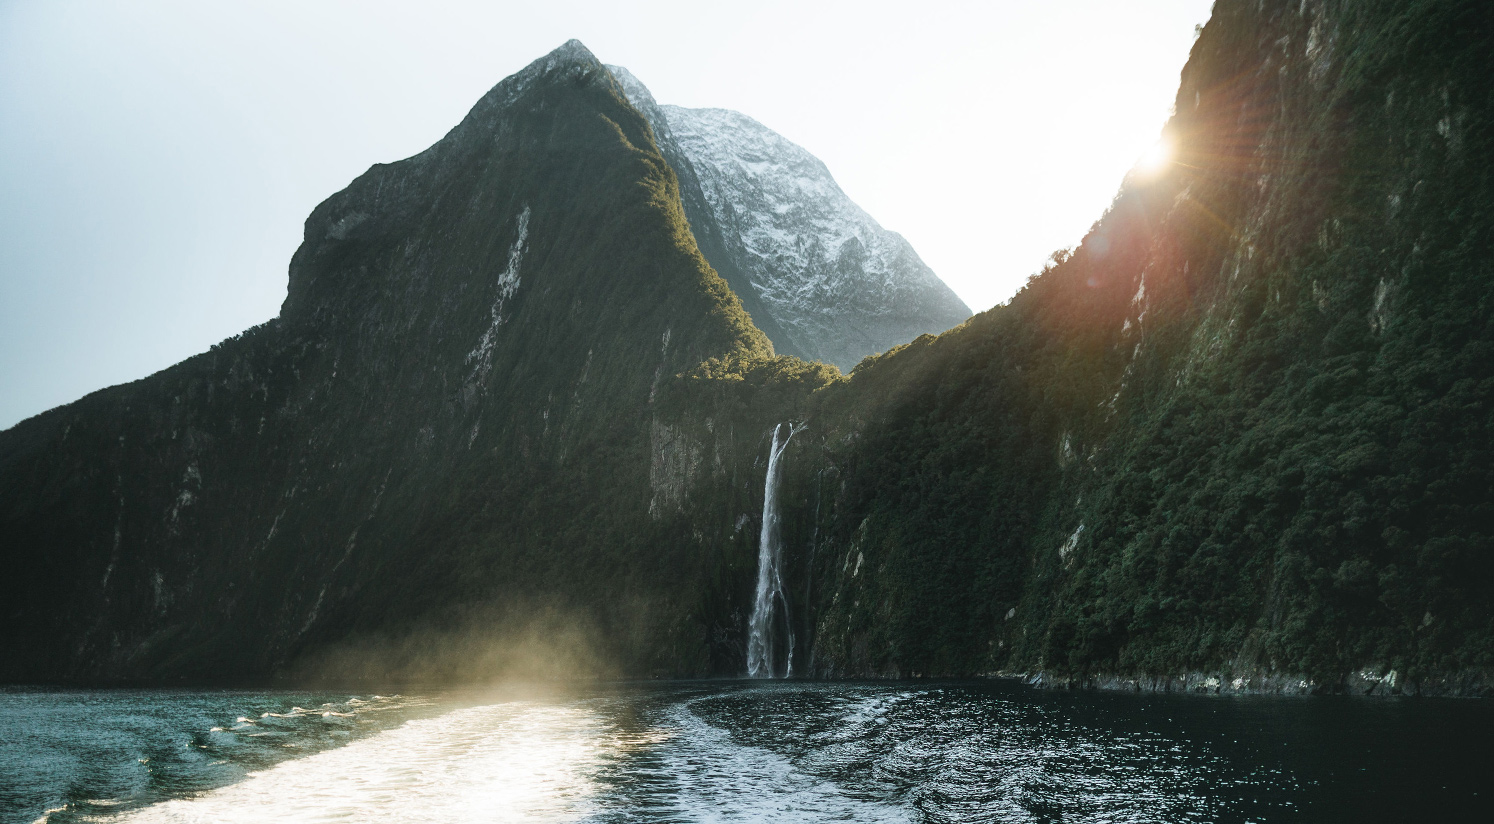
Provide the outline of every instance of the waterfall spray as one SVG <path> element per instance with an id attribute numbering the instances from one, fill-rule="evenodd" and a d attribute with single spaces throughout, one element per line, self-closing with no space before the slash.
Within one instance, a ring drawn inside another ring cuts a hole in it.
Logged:
<path id="1" fill-rule="evenodd" d="M 783 424 L 777 424 L 774 429 L 766 475 L 758 571 L 753 610 L 750 618 L 747 659 L 749 677 L 773 677 L 774 652 L 773 629 L 775 608 L 781 604 L 787 631 L 788 651 L 785 676 L 791 676 L 794 641 L 788 613 L 781 572 L 782 550 L 779 525 L 778 488 L 781 480 L 780 459 L 790 440 L 803 427 L 790 424 L 789 434 L 780 441 Z"/>

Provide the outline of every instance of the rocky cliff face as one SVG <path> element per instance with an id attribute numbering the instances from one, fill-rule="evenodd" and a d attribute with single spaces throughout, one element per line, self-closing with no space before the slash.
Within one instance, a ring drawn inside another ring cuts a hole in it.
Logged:
<path id="1" fill-rule="evenodd" d="M 409 160 L 374 167 L 310 215 L 280 317 L 160 374 L 89 396 L 0 433 L 0 528 L 8 572 L 0 586 L 7 653 L 0 662 L 0 680 L 246 679 L 284 670 L 304 651 L 351 639 L 383 648 L 385 662 L 421 653 L 415 638 L 460 637 L 462 655 L 420 664 L 431 676 L 474 655 L 514 658 L 497 640 L 569 634 L 574 657 L 630 650 L 606 661 L 630 671 L 704 671 L 709 665 L 703 630 L 694 623 L 708 555 L 679 517 L 690 477 L 733 472 L 734 453 L 674 460 L 668 427 L 656 423 L 661 384 L 708 358 L 766 357 L 772 350 L 728 288 L 700 256 L 681 212 L 676 178 L 655 147 L 644 119 L 624 101 L 612 76 L 574 41 L 497 85 L 443 141 Z M 349 655 L 333 677 L 352 676 L 378 655 Z"/>
<path id="2" fill-rule="evenodd" d="M 1480 3 L 1220 2 L 1184 68 L 1169 131 L 1179 146 L 1165 174 L 1132 177 L 1094 229 L 1010 302 L 937 339 L 926 338 L 857 370 L 849 382 L 821 393 L 820 448 L 805 437 L 788 458 L 802 512 L 830 512 L 799 526 L 814 621 L 814 666 L 822 673 L 1040 672 L 1054 682 L 1220 690 L 1480 692 L 1494 684 L 1494 312 L 1491 301 L 1494 195 L 1488 171 L 1494 145 L 1494 102 L 1484 78 L 1494 22 Z"/>
<path id="3" fill-rule="evenodd" d="M 780 353 L 831 363 L 847 372 L 863 358 L 907 342 L 921 334 L 943 332 L 970 317 L 969 308 L 934 275 L 904 238 L 883 228 L 843 193 L 822 161 L 746 115 L 722 109 L 693 109 L 657 104 L 646 88 L 623 67 L 610 67 L 633 102 L 650 121 L 663 151 L 680 174 L 686 212 L 706 256 L 742 297 L 756 324 L 767 333 Z"/>

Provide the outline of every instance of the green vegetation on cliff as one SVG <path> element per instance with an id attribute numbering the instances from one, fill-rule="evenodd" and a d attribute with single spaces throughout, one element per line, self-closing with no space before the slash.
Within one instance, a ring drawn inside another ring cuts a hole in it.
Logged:
<path id="1" fill-rule="evenodd" d="M 855 434 L 854 445 L 825 448 L 845 483 L 821 547 L 817 664 L 823 672 L 965 672 L 1042 669 L 1062 674 L 1301 673 L 1330 684 L 1363 668 L 1440 688 L 1443 678 L 1494 668 L 1494 362 L 1491 93 L 1484 75 L 1494 22 L 1480 3 L 1219 3 L 1192 51 L 1169 130 L 1180 147 L 1173 169 L 1155 180 L 1134 176 L 1079 248 L 1061 254 L 1012 301 L 941 337 L 866 363 L 824 405 L 829 425 Z"/>
<path id="2" fill-rule="evenodd" d="M 567 628 L 564 656 L 591 670 L 702 672 L 710 666 L 700 631 L 691 626 L 709 559 L 677 522 L 678 485 L 649 461 L 662 431 L 655 408 L 661 386 L 707 359 L 762 360 L 773 351 L 726 285 L 700 256 L 685 221 L 674 174 L 655 149 L 646 121 L 625 101 L 612 76 L 574 41 L 495 87 L 445 139 L 416 157 L 370 170 L 310 215 L 280 318 L 156 376 L 92 395 L 0 433 L 0 531 L 9 573 L 0 584 L 4 629 L 13 642 L 0 665 L 3 680 L 259 679 L 342 646 L 383 653 L 340 657 L 326 678 L 487 676 L 536 650 L 509 650 L 511 639 Z"/>

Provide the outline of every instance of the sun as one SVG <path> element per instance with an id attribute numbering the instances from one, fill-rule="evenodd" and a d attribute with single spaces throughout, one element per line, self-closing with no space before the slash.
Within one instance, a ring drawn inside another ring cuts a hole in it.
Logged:
<path id="1" fill-rule="evenodd" d="M 1172 163 L 1174 152 L 1174 148 L 1171 141 L 1165 136 L 1159 138 L 1140 158 L 1135 166 L 1136 170 L 1147 176 L 1155 176 L 1166 170 Z"/>

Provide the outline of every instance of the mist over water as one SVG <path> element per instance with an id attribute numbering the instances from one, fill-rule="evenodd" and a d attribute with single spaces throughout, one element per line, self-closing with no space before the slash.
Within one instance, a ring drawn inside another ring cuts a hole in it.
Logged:
<path id="1" fill-rule="evenodd" d="M 470 692 L 380 696 L 346 694 L 134 691 L 0 692 L 0 820 L 7 822 L 511 822 L 1049 822 L 1380 820 L 1480 808 L 1494 758 L 1484 745 L 1494 728 L 1494 713 L 1482 702 L 1227 698 L 1051 693 L 1003 683 L 834 684 L 751 681 L 603 685 L 549 696 Z"/>

